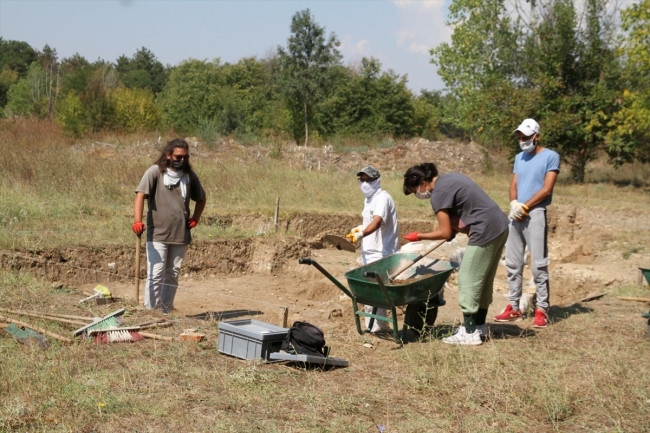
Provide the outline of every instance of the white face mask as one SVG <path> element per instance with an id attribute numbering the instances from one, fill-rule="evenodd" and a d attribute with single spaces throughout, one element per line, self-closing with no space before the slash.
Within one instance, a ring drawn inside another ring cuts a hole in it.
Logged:
<path id="1" fill-rule="evenodd" d="M 531 153 L 534 149 L 536 145 L 535 140 L 529 140 L 527 141 L 520 141 L 519 144 L 522 151 L 526 153 Z"/>
<path id="2" fill-rule="evenodd" d="M 381 180 L 377 179 L 375 181 L 371 182 L 361 182 L 360 184 L 360 188 L 362 193 L 366 198 L 370 198 L 379 189 L 380 185 L 380 181 Z"/>
<path id="3" fill-rule="evenodd" d="M 415 193 L 415 196 L 419 199 L 430 199 L 432 194 L 432 192 L 425 189 L 425 192 L 420 192 L 420 188 L 419 186 Z"/>

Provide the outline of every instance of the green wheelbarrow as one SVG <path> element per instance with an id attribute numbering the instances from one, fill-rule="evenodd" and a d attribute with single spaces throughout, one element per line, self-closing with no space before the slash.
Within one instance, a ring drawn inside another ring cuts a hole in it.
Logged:
<path id="1" fill-rule="evenodd" d="M 643 279 L 644 278 L 649 285 L 650 283 L 650 269 L 646 268 L 643 268 L 639 267 L 640 276 L 639 279 L 639 285 L 642 285 Z"/>
<path id="2" fill-rule="evenodd" d="M 397 343 L 402 342 L 398 325 L 396 306 L 407 306 L 407 317 L 409 307 L 414 306 L 413 310 L 422 312 L 422 305 L 428 317 L 429 304 L 435 311 L 431 322 L 427 316 L 427 325 L 432 326 L 437 314 L 437 304 L 431 301 L 437 298 L 445 283 L 456 267 L 447 261 L 436 260 L 426 265 L 415 264 L 404 272 L 401 279 L 390 280 L 389 276 L 402 267 L 404 263 L 415 260 L 420 259 L 420 255 L 412 253 L 396 253 L 374 262 L 352 270 L 345 273 L 349 288 L 345 286 L 314 260 L 310 258 L 299 258 L 299 264 L 313 265 L 341 290 L 352 300 L 356 327 L 359 334 L 363 334 L 360 320 L 361 316 L 370 318 L 369 327 L 364 332 L 371 330 L 375 319 L 391 323 L 394 338 Z M 379 307 L 391 311 L 391 317 L 385 317 L 376 314 Z M 358 304 L 368 305 L 372 307 L 372 313 L 366 313 Z"/>

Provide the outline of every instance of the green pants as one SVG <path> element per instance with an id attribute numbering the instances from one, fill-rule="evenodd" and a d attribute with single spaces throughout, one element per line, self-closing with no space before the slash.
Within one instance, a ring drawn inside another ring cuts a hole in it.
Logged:
<path id="1" fill-rule="evenodd" d="M 501 256 L 501 253 L 508 236 L 508 230 L 506 230 L 496 238 L 483 246 L 467 246 L 462 261 L 458 274 L 458 301 L 463 315 L 472 315 L 478 312 L 479 309 L 487 310 L 492 301 L 493 289 L 493 283 Z"/>

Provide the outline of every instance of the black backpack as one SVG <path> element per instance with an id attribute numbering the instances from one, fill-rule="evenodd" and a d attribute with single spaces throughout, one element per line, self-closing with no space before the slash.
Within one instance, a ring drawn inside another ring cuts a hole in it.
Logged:
<path id="1" fill-rule="evenodd" d="M 281 350 L 293 354 L 300 354 L 324 357 L 328 356 L 329 349 L 325 344 L 325 340 L 323 332 L 317 327 L 307 322 L 296 321 L 288 331 L 288 334 L 282 344 Z"/>

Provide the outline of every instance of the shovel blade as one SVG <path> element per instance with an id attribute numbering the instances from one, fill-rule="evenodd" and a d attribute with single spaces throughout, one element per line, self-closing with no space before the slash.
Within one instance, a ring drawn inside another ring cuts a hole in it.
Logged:
<path id="1" fill-rule="evenodd" d="M 332 235 L 326 235 L 321 239 L 327 243 L 334 246 L 338 250 L 342 250 L 355 253 L 356 249 L 355 245 L 350 242 L 345 238 L 340 236 Z"/>

